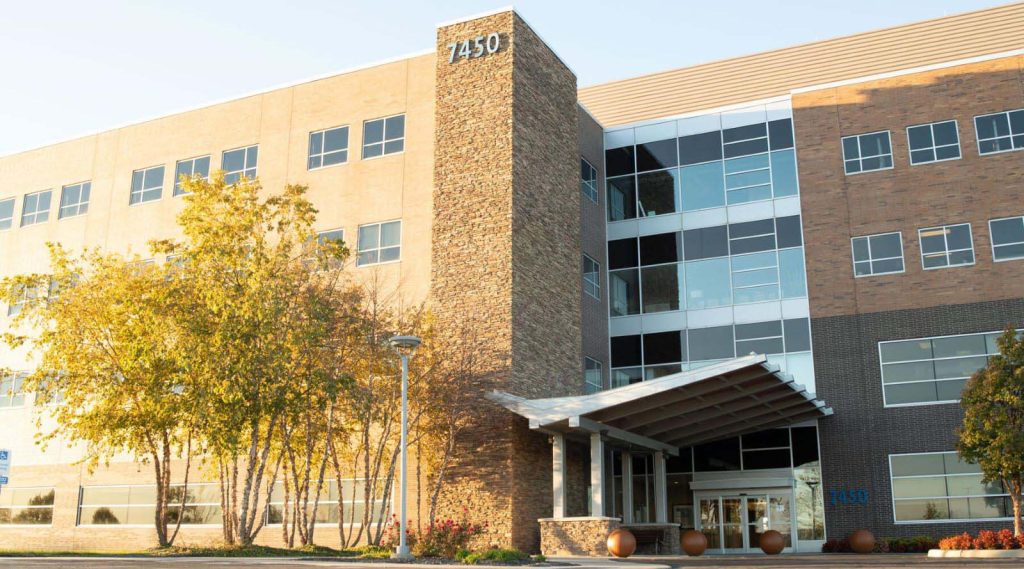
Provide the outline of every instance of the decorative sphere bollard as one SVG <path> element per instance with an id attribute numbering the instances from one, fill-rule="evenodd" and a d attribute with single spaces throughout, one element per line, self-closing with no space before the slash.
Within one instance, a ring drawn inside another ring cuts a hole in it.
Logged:
<path id="1" fill-rule="evenodd" d="M 775 530 L 767 530 L 760 535 L 759 542 L 759 546 L 765 554 L 774 555 L 781 553 L 785 546 L 785 538 L 781 533 Z"/>
<path id="2" fill-rule="evenodd" d="M 695 530 L 688 530 L 681 535 L 681 546 L 684 552 L 689 556 L 700 556 L 706 551 L 707 545 L 707 538 L 703 533 Z"/>
<path id="3" fill-rule="evenodd" d="M 636 540 L 634 535 L 628 530 L 619 528 L 612 531 L 607 538 L 607 547 L 610 554 L 615 557 L 624 558 L 628 557 L 634 553 L 636 549 Z"/>
<path id="4" fill-rule="evenodd" d="M 855 553 L 862 554 L 868 554 L 873 552 L 876 542 L 874 535 L 869 531 L 865 529 L 861 529 L 852 533 L 848 538 L 851 548 Z"/>

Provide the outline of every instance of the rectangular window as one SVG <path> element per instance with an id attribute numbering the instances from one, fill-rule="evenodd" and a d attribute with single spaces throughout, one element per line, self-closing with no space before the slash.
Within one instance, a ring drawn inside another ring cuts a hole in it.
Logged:
<path id="1" fill-rule="evenodd" d="M 337 229 L 317 233 L 317 241 L 321 247 L 328 243 L 334 243 L 340 246 L 344 246 L 344 229 Z M 326 259 L 326 268 L 332 270 L 343 268 L 343 260 L 336 257 L 330 257 Z M 318 266 L 317 260 L 314 256 L 309 259 L 311 266 Z"/>
<path id="2" fill-rule="evenodd" d="M 775 250 L 731 257 L 731 272 L 734 304 L 740 304 L 775 300 L 779 299 L 779 276 L 777 252 Z"/>
<path id="3" fill-rule="evenodd" d="M 4 200 L 0 200 L 0 230 L 10 229 L 13 224 L 15 202 L 15 198 L 9 198 Z"/>
<path id="4" fill-rule="evenodd" d="M 770 161 L 769 153 L 763 153 L 725 160 L 725 179 L 727 203 L 732 204 L 768 199 L 772 197 Z"/>
<path id="5" fill-rule="evenodd" d="M 23 407 L 26 399 L 22 389 L 24 379 L 29 375 L 26 371 L 4 376 L 0 381 L 0 409 Z M 3 492 L 0 492 L 1 497 Z"/>
<path id="6" fill-rule="evenodd" d="M 130 197 L 130 205 L 142 203 L 160 199 L 162 194 L 162 189 L 164 178 L 164 166 L 159 166 L 137 170 L 133 171 L 131 184 Z"/>
<path id="7" fill-rule="evenodd" d="M 603 379 L 601 362 L 589 357 L 584 357 L 584 387 L 585 393 L 589 394 L 598 392 L 603 389 Z"/>
<path id="8" fill-rule="evenodd" d="M 585 292 L 596 299 L 600 299 L 600 267 L 599 263 L 589 256 L 585 254 L 583 256 L 583 287 Z"/>
<path id="9" fill-rule="evenodd" d="M 897 273 L 902 273 L 904 269 L 902 242 L 902 236 L 900 232 L 855 237 L 851 239 L 854 271 L 856 277 Z"/>
<path id="10" fill-rule="evenodd" d="M 308 163 L 307 168 L 311 170 L 347 162 L 349 139 L 349 126 L 344 126 L 309 133 Z"/>
<path id="11" fill-rule="evenodd" d="M 401 232 L 401 221 L 392 221 L 365 225 L 358 227 L 358 245 L 357 266 L 363 266 L 400 260 Z"/>
<path id="12" fill-rule="evenodd" d="M 51 189 L 24 195 L 21 222 L 22 227 L 48 221 L 52 193 Z"/>
<path id="13" fill-rule="evenodd" d="M 253 145 L 248 147 L 225 151 L 222 153 L 222 159 L 221 168 L 224 172 L 225 183 L 230 184 L 237 183 L 243 177 L 250 179 L 254 179 L 257 175 L 258 155 L 258 145 Z"/>
<path id="14" fill-rule="evenodd" d="M 176 164 L 172 196 L 177 196 L 187 193 L 182 186 L 182 178 L 190 179 L 197 176 L 205 180 L 209 180 L 210 166 L 210 155 L 182 160 L 179 160 Z"/>
<path id="15" fill-rule="evenodd" d="M 847 175 L 877 170 L 893 168 L 890 134 L 889 130 L 871 133 L 846 137 L 842 137 L 842 143 L 845 171 Z"/>
<path id="16" fill-rule="evenodd" d="M 983 155 L 1024 149 L 1024 109 L 979 116 L 974 118 L 977 137 L 979 153 Z"/>
<path id="17" fill-rule="evenodd" d="M 81 490 L 78 517 L 78 526 L 122 525 L 153 526 L 155 515 L 156 485 L 124 485 L 120 486 L 83 486 Z M 185 499 L 183 525 L 219 525 L 221 521 L 220 492 L 218 483 L 193 483 L 189 482 Z M 169 491 L 170 495 L 167 516 L 172 524 L 176 523 L 181 510 L 184 487 L 180 484 L 171 484 Z"/>
<path id="18" fill-rule="evenodd" d="M 339 493 L 337 479 L 324 480 L 325 491 L 321 493 L 315 515 L 317 524 L 338 524 L 338 503 L 343 501 L 344 511 L 342 522 L 347 525 L 361 524 L 367 508 L 373 513 L 381 508 L 382 496 L 372 497 L 368 505 L 365 500 L 365 488 L 364 479 L 341 479 L 341 492 Z M 266 513 L 266 524 L 279 526 L 283 522 L 284 496 L 284 483 L 279 481 L 275 484 Z M 289 508 L 295 499 L 295 492 L 293 487 L 290 494 Z M 311 509 L 314 499 L 311 486 L 309 501 Z"/>
<path id="19" fill-rule="evenodd" d="M 1012 506 L 1008 494 L 999 482 L 985 482 L 980 466 L 961 461 L 956 452 L 938 452 L 940 453 L 894 454 L 889 456 L 894 515 L 896 523 L 917 522 L 945 522 L 975 520 L 1003 520 L 1012 516 Z"/>
<path id="20" fill-rule="evenodd" d="M 402 152 L 404 148 L 405 126 L 405 114 L 395 115 L 395 116 L 372 120 L 364 122 L 363 136 L 362 157 L 364 159 Z"/>
<path id="21" fill-rule="evenodd" d="M 91 190 L 91 182 L 84 182 L 65 186 L 62 189 L 58 218 L 61 219 L 85 214 L 88 210 Z"/>
<path id="22" fill-rule="evenodd" d="M 886 406 L 933 403 L 954 403 L 958 401 L 964 385 L 969 377 L 987 364 L 988 357 L 999 352 L 995 340 L 1000 332 L 880 342 L 879 349 L 884 401 Z"/>
<path id="23" fill-rule="evenodd" d="M 929 269 L 969 265 L 973 265 L 975 261 L 970 223 L 954 225 L 934 227 L 919 229 L 919 235 L 923 269 Z"/>
<path id="24" fill-rule="evenodd" d="M 908 144 L 910 156 L 910 163 L 914 165 L 942 161 L 959 159 L 961 155 L 958 136 L 957 122 L 953 120 L 907 127 Z"/>
<path id="25" fill-rule="evenodd" d="M 639 271 L 635 268 L 630 269 L 622 269 L 609 272 L 610 317 L 640 314 Z"/>
<path id="26" fill-rule="evenodd" d="M 728 258 L 716 258 L 685 263 L 685 276 L 686 308 L 690 310 L 727 306 L 732 303 L 732 297 L 730 271 L 730 263 Z"/>
<path id="27" fill-rule="evenodd" d="M 670 169 L 643 173 L 637 175 L 636 183 L 638 204 L 637 204 L 638 217 L 649 217 L 679 211 L 678 196 L 678 169 Z"/>
<path id="28" fill-rule="evenodd" d="M 581 192 L 594 203 L 598 203 L 597 170 L 585 159 L 581 158 Z"/>
<path id="29" fill-rule="evenodd" d="M 53 487 L 39 487 L 21 488 L 5 486 L 0 496 L 0 525 L 52 525 L 54 498 L 55 492 Z"/>
<path id="30" fill-rule="evenodd" d="M 618 221 L 636 218 L 636 180 L 634 174 L 616 178 L 606 179 L 608 221 Z"/>
<path id="31" fill-rule="evenodd" d="M 991 220 L 989 222 L 990 236 L 992 243 L 993 258 L 996 262 L 1024 258 L 1024 216 Z"/>

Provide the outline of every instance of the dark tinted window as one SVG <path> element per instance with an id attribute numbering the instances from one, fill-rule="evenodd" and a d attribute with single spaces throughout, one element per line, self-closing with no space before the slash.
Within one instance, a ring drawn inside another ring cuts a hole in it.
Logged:
<path id="1" fill-rule="evenodd" d="M 769 219 L 729 225 L 730 251 L 732 255 L 776 249 L 774 220 Z"/>
<path id="2" fill-rule="evenodd" d="M 610 270 L 633 267 L 638 266 L 637 242 L 636 238 L 627 238 L 608 242 L 608 264 Z"/>
<path id="3" fill-rule="evenodd" d="M 724 256 L 728 255 L 728 242 L 726 225 L 706 228 L 687 230 L 684 233 L 685 260 L 692 260 Z"/>
<path id="4" fill-rule="evenodd" d="M 776 225 L 776 232 L 778 248 L 796 247 L 802 245 L 802 239 L 800 223 L 800 215 L 777 218 L 775 221 Z"/>
<path id="5" fill-rule="evenodd" d="M 611 337 L 611 359 L 612 367 L 620 367 L 637 366 L 641 365 L 641 335 Z"/>
<path id="6" fill-rule="evenodd" d="M 683 361 L 681 337 L 680 332 L 666 332 L 662 333 L 645 334 L 643 337 L 643 345 L 644 361 L 645 365 L 649 365 L 665 363 L 673 363 Z"/>
<path id="7" fill-rule="evenodd" d="M 692 472 L 692 454 L 689 448 L 682 448 L 680 451 L 679 456 L 666 456 L 666 472 L 671 474 L 674 473 L 687 473 Z"/>
<path id="8" fill-rule="evenodd" d="M 694 463 L 695 471 L 709 471 L 740 470 L 740 452 L 739 439 L 736 437 L 694 446 Z"/>
<path id="9" fill-rule="evenodd" d="M 742 437 L 743 450 L 784 447 L 788 447 L 790 443 L 788 429 L 771 429 L 744 435 Z"/>
<path id="10" fill-rule="evenodd" d="M 679 137 L 679 156 L 681 165 L 694 164 L 722 159 L 722 143 L 720 131 L 711 132 Z"/>
<path id="11" fill-rule="evenodd" d="M 640 251 L 640 260 L 642 265 L 649 265 L 673 262 L 677 262 L 682 260 L 682 236 L 679 232 L 640 237 L 639 241 Z"/>
<path id="12" fill-rule="evenodd" d="M 798 467 L 805 464 L 818 461 L 818 445 L 816 427 L 795 427 L 791 429 L 793 462 L 794 466 Z"/>
<path id="13" fill-rule="evenodd" d="M 695 361 L 734 358 L 733 326 L 722 326 L 709 328 L 693 329 L 688 330 L 689 338 L 690 360 Z"/>
<path id="14" fill-rule="evenodd" d="M 784 328 L 785 346 L 787 352 L 791 352 L 806 351 L 811 349 L 809 327 L 809 320 L 806 318 L 784 320 L 783 324 Z"/>
<path id="15" fill-rule="evenodd" d="M 635 176 L 629 176 L 606 179 L 607 193 L 607 208 L 609 221 L 619 221 L 636 217 L 636 183 Z"/>
<path id="16" fill-rule="evenodd" d="M 636 146 L 636 166 L 638 172 L 675 167 L 677 163 L 676 139 L 672 139 L 640 144 Z"/>
<path id="17" fill-rule="evenodd" d="M 635 169 L 634 160 L 634 150 L 632 146 L 606 150 L 606 176 L 609 177 L 634 173 Z"/>
<path id="18" fill-rule="evenodd" d="M 790 449 L 781 449 L 743 452 L 743 466 L 744 470 L 785 468 L 790 468 Z"/>
<path id="19" fill-rule="evenodd" d="M 789 119 L 781 119 L 768 122 L 769 137 L 772 150 L 789 148 L 794 147 L 792 121 Z"/>
<path id="20" fill-rule="evenodd" d="M 742 340 L 778 336 L 782 336 L 782 327 L 780 321 L 769 321 L 749 324 L 737 324 L 735 328 L 736 340 Z"/>
<path id="21" fill-rule="evenodd" d="M 767 132 L 765 123 L 758 123 L 744 126 L 726 129 L 722 130 L 723 138 L 723 142 L 727 144 L 739 141 L 762 137 L 766 136 Z"/>

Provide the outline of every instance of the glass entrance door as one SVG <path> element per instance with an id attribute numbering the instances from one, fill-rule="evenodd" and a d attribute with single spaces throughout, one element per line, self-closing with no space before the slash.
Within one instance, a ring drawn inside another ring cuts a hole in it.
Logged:
<path id="1" fill-rule="evenodd" d="M 698 528 L 708 539 L 708 550 L 723 553 L 742 553 L 759 552 L 760 536 L 769 529 L 777 530 L 785 537 L 786 551 L 792 551 L 793 542 L 792 529 L 792 492 L 782 491 L 774 493 L 742 493 L 738 495 L 706 495 L 698 496 L 699 511 Z"/>

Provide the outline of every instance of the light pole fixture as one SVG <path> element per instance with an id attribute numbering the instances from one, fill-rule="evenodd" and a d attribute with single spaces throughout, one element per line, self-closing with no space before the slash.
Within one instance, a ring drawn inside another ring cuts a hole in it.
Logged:
<path id="1" fill-rule="evenodd" d="M 407 456 L 408 452 L 407 439 L 408 422 L 407 401 L 409 361 L 421 343 L 421 338 L 414 336 L 393 336 L 388 343 L 394 348 L 401 358 L 402 372 L 401 399 L 401 435 L 400 450 L 401 454 L 400 469 L 400 526 L 399 545 L 392 558 L 398 559 L 408 559 L 412 557 L 407 542 L 408 521 L 407 514 Z"/>

